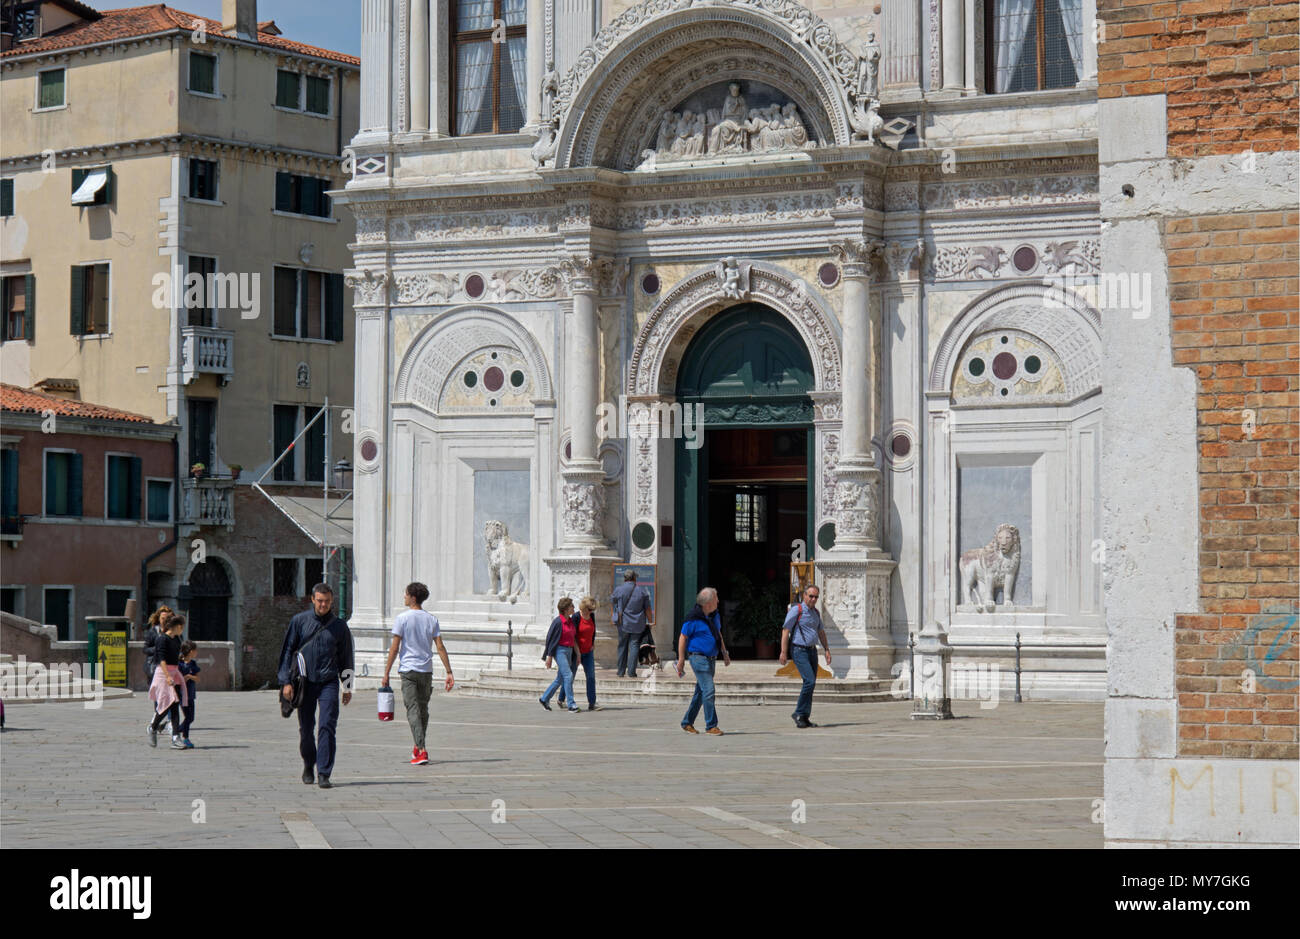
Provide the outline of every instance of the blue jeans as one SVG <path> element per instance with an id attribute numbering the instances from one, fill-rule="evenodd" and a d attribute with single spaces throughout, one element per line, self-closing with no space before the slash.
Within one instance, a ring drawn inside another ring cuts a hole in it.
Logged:
<path id="1" fill-rule="evenodd" d="M 638 661 L 641 631 L 634 633 L 619 630 L 619 637 L 617 667 L 617 675 L 622 678 L 625 673 L 630 677 L 635 678 Z"/>
<path id="2" fill-rule="evenodd" d="M 790 656 L 795 664 L 803 681 L 793 717 L 808 720 L 810 715 L 818 668 L 816 647 L 809 646 L 791 645 Z"/>
<path id="3" fill-rule="evenodd" d="M 542 697 L 543 701 L 548 703 L 556 690 L 562 687 L 564 697 L 570 710 L 576 710 L 576 705 L 573 698 L 573 672 L 571 656 L 573 650 L 569 647 L 557 647 L 554 658 L 559 673 L 546 690 Z"/>
<path id="4" fill-rule="evenodd" d="M 696 686 L 682 723 L 683 727 L 693 725 L 702 705 L 706 724 L 706 730 L 716 727 L 718 722 L 715 705 L 714 673 L 717 661 L 699 653 L 689 655 L 689 663 L 696 678 Z"/>
<path id="5" fill-rule="evenodd" d="M 304 680 L 302 702 L 298 710 L 300 737 L 300 754 L 305 767 L 315 764 L 319 773 L 326 776 L 331 774 L 336 753 L 336 730 L 339 713 L 339 684 L 337 680 L 322 683 Z M 319 730 L 316 729 L 316 711 L 319 704 Z"/>
<path id="6" fill-rule="evenodd" d="M 581 664 L 585 676 L 586 692 L 589 708 L 593 708 L 596 703 L 596 693 L 594 647 L 593 650 L 580 655 Z"/>

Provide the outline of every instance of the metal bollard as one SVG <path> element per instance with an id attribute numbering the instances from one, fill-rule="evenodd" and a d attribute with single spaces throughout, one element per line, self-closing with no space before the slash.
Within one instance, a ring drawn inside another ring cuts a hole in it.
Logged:
<path id="1" fill-rule="evenodd" d="M 512 672 L 513 652 L 513 640 L 512 621 L 508 620 L 507 629 L 507 670 Z"/>
<path id="2" fill-rule="evenodd" d="M 914 661 L 915 633 L 909 633 L 909 700 L 914 700 Z"/>
<path id="3" fill-rule="evenodd" d="M 1018 703 L 1022 702 L 1021 689 L 1021 636 L 1018 631 L 1016 635 L 1015 654 L 1015 702 Z"/>

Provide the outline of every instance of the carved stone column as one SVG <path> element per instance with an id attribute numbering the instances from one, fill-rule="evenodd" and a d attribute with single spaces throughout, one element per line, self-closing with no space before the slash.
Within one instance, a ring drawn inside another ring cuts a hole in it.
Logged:
<path id="1" fill-rule="evenodd" d="M 894 658 L 889 628 L 889 580 L 896 563 L 880 549 L 880 472 L 870 440 L 879 426 L 880 408 L 877 379 L 882 367 L 879 316 L 872 317 L 870 298 L 871 265 L 883 246 L 877 242 L 851 239 L 831 246 L 841 263 L 844 289 L 841 317 L 844 367 L 842 382 L 842 424 L 834 483 L 835 543 L 831 551 L 818 550 L 817 561 L 825 597 L 824 611 L 847 642 L 848 676 L 887 678 Z"/>
<path id="2" fill-rule="evenodd" d="M 410 46 L 410 99 L 411 105 L 410 128 L 413 133 L 427 134 L 429 130 L 430 70 L 430 54 L 431 50 L 429 12 L 429 0 L 411 0 L 411 23 L 409 40 Z"/>
<path id="3" fill-rule="evenodd" d="M 611 591 L 611 562 L 617 557 L 605 542 L 603 532 L 604 503 L 603 468 L 597 457 L 597 404 L 602 356 L 596 302 L 600 283 L 612 276 L 613 261 L 581 255 L 563 259 L 559 269 L 573 303 L 567 318 L 564 348 L 564 414 L 569 427 L 570 461 L 563 471 L 559 503 L 561 538 L 555 556 L 546 558 L 558 596 L 569 595 L 576 600 L 587 594 L 604 604 Z"/>
<path id="4" fill-rule="evenodd" d="M 966 38 L 965 31 L 965 0 L 943 0 L 942 13 L 942 34 L 943 90 L 961 91 L 965 86 L 966 80 L 965 57 Z"/>
<path id="5" fill-rule="evenodd" d="M 534 130 L 541 125 L 541 87 L 546 65 L 546 33 L 547 29 L 546 0 L 526 0 L 526 32 L 525 36 L 527 88 L 519 91 L 524 100 L 525 129 Z"/>

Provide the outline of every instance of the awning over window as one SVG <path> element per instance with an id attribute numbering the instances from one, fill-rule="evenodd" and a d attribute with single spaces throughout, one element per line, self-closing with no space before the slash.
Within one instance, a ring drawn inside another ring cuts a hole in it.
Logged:
<path id="1" fill-rule="evenodd" d="M 351 499 L 345 500 L 331 498 L 328 503 L 328 517 L 324 498 L 266 494 L 269 500 L 319 547 L 324 545 L 351 547 L 353 540 L 353 503 Z"/>
<path id="2" fill-rule="evenodd" d="M 108 173 L 107 169 L 92 170 L 85 178 L 80 187 L 73 193 L 71 201 L 72 205 L 84 205 L 93 204 L 96 196 L 107 185 Z"/>

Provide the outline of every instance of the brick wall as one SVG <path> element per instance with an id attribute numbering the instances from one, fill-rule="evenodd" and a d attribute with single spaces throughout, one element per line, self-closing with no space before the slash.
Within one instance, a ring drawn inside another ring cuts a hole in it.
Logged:
<path id="1" fill-rule="evenodd" d="M 1297 267 L 1300 213 L 1292 211 L 1185 217 L 1163 223 L 1170 287 L 1174 361 L 1196 371 L 1200 492 L 1200 613 L 1179 616 L 1174 627 L 1180 755 L 1297 758 L 1297 658 L 1295 617 L 1300 547 L 1296 518 L 1300 517 L 1299 414 Z"/>
<path id="2" fill-rule="evenodd" d="M 1097 16 L 1105 24 L 1104 39 L 1098 50 L 1099 98 L 1167 93 L 1168 154 L 1172 157 L 1236 153 L 1248 148 L 1258 152 L 1295 149 L 1297 128 L 1297 3 L 1292 0 L 1204 0 L 1142 3 L 1129 0 L 1097 0 Z"/>

